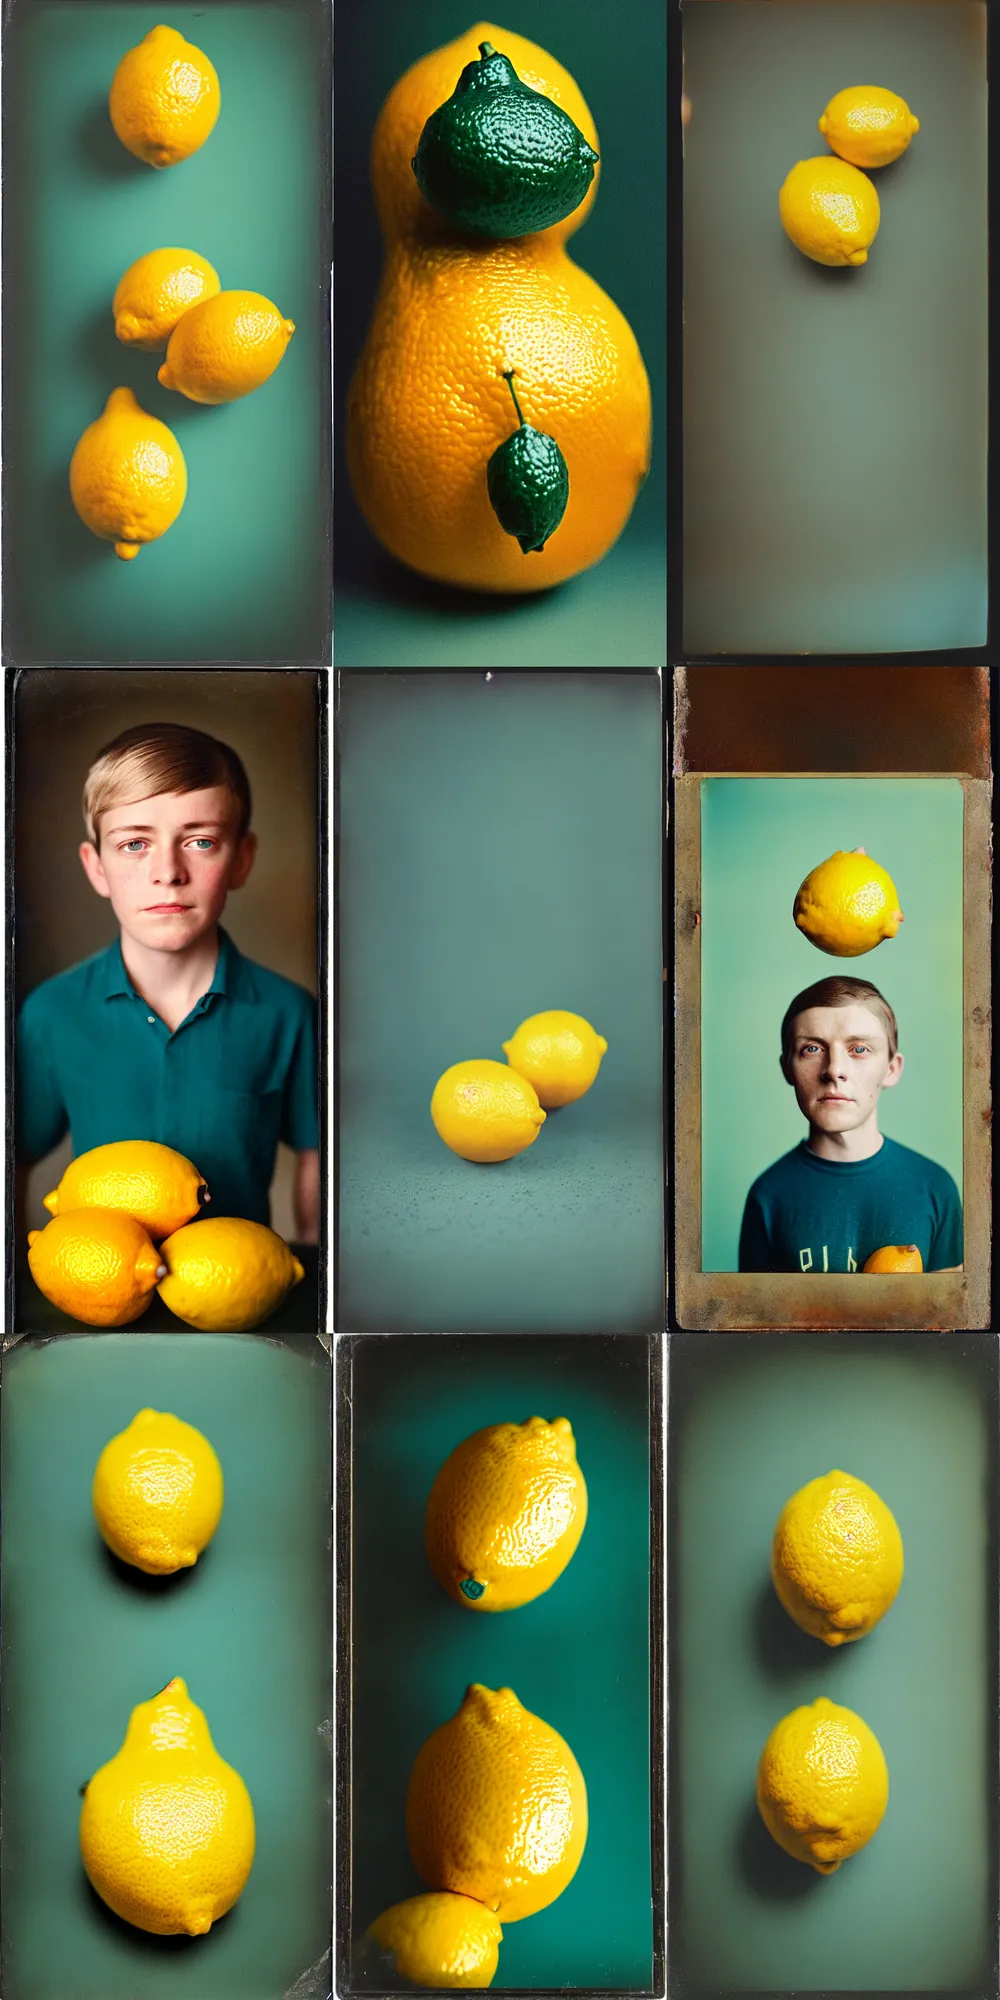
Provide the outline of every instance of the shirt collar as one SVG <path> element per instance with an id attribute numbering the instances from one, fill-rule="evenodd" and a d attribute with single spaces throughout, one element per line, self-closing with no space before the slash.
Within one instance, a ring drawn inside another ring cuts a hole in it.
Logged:
<path id="1" fill-rule="evenodd" d="M 253 1003 L 258 996 L 250 962 L 243 957 L 226 931 L 219 926 L 219 952 L 213 980 L 203 999 L 207 1004 L 214 996 L 234 997 Z M 106 1000 L 120 996 L 141 999 L 125 967 L 119 937 L 102 956 L 102 997 Z"/>

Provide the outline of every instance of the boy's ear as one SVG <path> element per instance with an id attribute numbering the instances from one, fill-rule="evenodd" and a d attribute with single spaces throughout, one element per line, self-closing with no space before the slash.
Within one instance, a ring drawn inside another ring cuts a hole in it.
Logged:
<path id="1" fill-rule="evenodd" d="M 256 834 L 248 832 L 241 836 L 237 843 L 233 865 L 228 884 L 229 890 L 238 890 L 244 885 L 251 871 L 256 856 L 258 844 Z"/>
<path id="2" fill-rule="evenodd" d="M 887 1072 L 882 1087 L 892 1087 L 898 1083 L 902 1075 L 904 1067 L 904 1056 L 898 1051 L 890 1060 Z"/>
<path id="3" fill-rule="evenodd" d="M 793 1076 L 789 1073 L 789 1069 L 783 1050 L 779 1057 L 779 1065 L 783 1078 L 788 1085 L 793 1085 Z"/>
<path id="4" fill-rule="evenodd" d="M 80 859 L 91 885 L 97 893 L 106 899 L 110 899 L 111 892 L 105 874 L 99 851 L 90 841 L 84 841 L 79 848 Z"/>

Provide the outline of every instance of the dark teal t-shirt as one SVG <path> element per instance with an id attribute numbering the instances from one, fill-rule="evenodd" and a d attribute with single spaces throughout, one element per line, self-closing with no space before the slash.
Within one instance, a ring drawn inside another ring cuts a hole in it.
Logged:
<path id="1" fill-rule="evenodd" d="M 315 1000 L 304 988 L 244 957 L 221 929 L 219 956 L 212 986 L 173 1033 L 136 991 L 124 965 L 119 943 L 45 982 L 27 997 L 18 1020 L 16 1112 L 18 1157 L 31 1164 L 49 1153 L 69 1130 L 75 1156 L 107 1143 L 140 1137 L 169 1145 L 191 1159 L 207 1182 L 212 1202 L 204 1213 L 270 1223 L 269 1192 L 279 1140 L 300 1152 L 319 1145 Z"/>
<path id="2" fill-rule="evenodd" d="M 845 1272 L 861 1270 L 870 1255 L 882 1246 L 917 1244 L 925 1270 L 942 1270 L 963 1264 L 962 1210 L 956 1185 L 943 1167 L 886 1136 L 878 1153 L 858 1162 L 832 1162 L 813 1154 L 804 1141 L 774 1164 L 752 1184 L 745 1206 L 739 1246 L 739 1272 Z"/>

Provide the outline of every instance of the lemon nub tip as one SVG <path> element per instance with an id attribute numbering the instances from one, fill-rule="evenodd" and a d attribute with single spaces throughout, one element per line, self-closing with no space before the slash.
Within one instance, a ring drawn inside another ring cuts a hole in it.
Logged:
<path id="1" fill-rule="evenodd" d="M 288 319 L 283 320 L 284 329 L 289 339 L 294 335 L 295 330 L 295 323 Z"/>
<path id="2" fill-rule="evenodd" d="M 129 561 L 135 558 L 139 552 L 139 543 L 119 541 L 114 543 L 114 552 L 122 561 Z"/>
<path id="3" fill-rule="evenodd" d="M 54 1190 L 48 1194 L 43 1199 L 43 1205 L 53 1216 L 57 1215 L 59 1202 L 58 1190 Z"/>
<path id="4" fill-rule="evenodd" d="M 864 248 L 853 251 L 850 255 L 848 261 L 853 266 L 857 266 L 862 265 L 867 262 L 868 256 L 868 251 Z"/>

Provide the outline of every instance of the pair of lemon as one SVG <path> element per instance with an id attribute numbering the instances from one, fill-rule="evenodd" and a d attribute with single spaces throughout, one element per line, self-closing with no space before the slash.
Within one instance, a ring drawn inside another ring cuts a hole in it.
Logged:
<path id="1" fill-rule="evenodd" d="M 508 1064 L 489 1059 L 474 1059 L 454 1064 L 439 1078 L 431 1100 L 431 1118 L 440 1137 L 453 1152 L 473 1163 L 496 1163 L 510 1159 L 534 1143 L 548 1112 L 580 1099 L 593 1084 L 608 1044 L 582 1016 L 563 1010 L 549 1010 L 525 1019 L 509 1042 L 502 1045 Z"/>
<path id="2" fill-rule="evenodd" d="M 836 1470 L 810 1482 L 790 1498 L 780 1514 L 772 1542 L 771 1575 L 780 1602 L 799 1627 L 831 1648 L 854 1642 L 871 1632 L 895 1599 L 903 1577 L 903 1544 L 894 1516 L 876 1492 L 852 1475 Z M 761 1817 L 777 1844 L 793 1858 L 829 1875 L 869 1842 L 880 1825 L 888 1803 L 889 1779 L 883 1751 L 870 1727 L 855 1712 L 824 1697 L 787 1714 L 773 1729 L 757 1765 L 756 1798 Z"/>
<path id="3" fill-rule="evenodd" d="M 784 230 L 799 250 L 813 261 L 832 267 L 864 265 L 880 224 L 880 204 L 875 185 L 861 169 L 880 169 L 902 156 L 919 130 L 919 122 L 900 95 L 876 85 L 850 87 L 834 95 L 818 123 L 833 153 L 798 162 L 787 176 L 779 196 L 779 213 Z"/>

